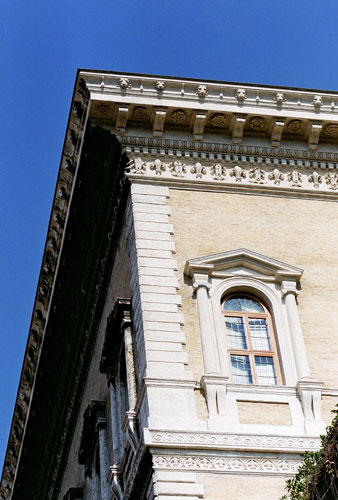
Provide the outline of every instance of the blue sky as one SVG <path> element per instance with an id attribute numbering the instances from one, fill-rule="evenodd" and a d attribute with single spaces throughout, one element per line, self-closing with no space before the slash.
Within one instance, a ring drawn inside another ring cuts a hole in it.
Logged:
<path id="1" fill-rule="evenodd" d="M 0 53 L 1 59 L 0 96 L 0 179 L 1 185 L 0 208 L 0 339 L 1 351 L 0 374 L 0 467 L 4 457 L 30 320 L 71 98 L 77 68 L 86 68 L 181 76 L 220 80 L 338 90 L 338 5 L 336 0 L 324 0 L 320 3 L 313 0 L 123 0 L 101 0 L 97 2 L 85 0 L 2 0 L 0 22 Z"/>

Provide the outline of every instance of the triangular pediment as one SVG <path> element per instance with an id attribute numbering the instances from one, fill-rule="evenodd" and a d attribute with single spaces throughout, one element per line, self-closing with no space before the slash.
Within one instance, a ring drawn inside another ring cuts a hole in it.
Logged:
<path id="1" fill-rule="evenodd" d="M 196 273 L 208 274 L 210 276 L 226 276 L 230 275 L 263 276 L 276 278 L 276 276 L 291 276 L 297 280 L 301 277 L 303 270 L 299 268 L 244 248 L 234 250 L 187 260 L 184 272 L 187 276 L 191 277 Z"/>

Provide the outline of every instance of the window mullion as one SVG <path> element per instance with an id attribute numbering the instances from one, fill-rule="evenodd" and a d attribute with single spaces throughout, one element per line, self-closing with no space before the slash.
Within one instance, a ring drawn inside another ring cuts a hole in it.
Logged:
<path id="1" fill-rule="evenodd" d="M 251 334 L 249 324 L 249 315 L 245 313 L 243 315 L 246 339 L 247 339 L 247 345 L 248 349 L 247 350 L 249 358 L 251 369 L 253 384 L 257 384 L 257 380 L 255 366 L 255 362 L 253 352 L 253 347 L 251 338 Z"/>

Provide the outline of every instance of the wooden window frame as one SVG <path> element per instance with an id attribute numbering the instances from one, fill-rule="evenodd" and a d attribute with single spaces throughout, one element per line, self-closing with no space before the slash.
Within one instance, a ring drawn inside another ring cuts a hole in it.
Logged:
<path id="1" fill-rule="evenodd" d="M 275 333 L 271 314 L 264 302 L 257 297 L 251 294 L 243 292 L 244 293 L 237 292 L 229 295 L 225 295 L 222 299 L 221 305 L 223 318 L 230 317 L 243 317 L 244 331 L 247 347 L 247 349 L 238 349 L 228 348 L 228 357 L 231 376 L 233 380 L 231 355 L 248 356 L 250 364 L 253 383 L 249 385 L 267 385 L 271 386 L 284 384 L 279 359 Z M 249 318 L 267 319 L 269 337 L 271 348 L 270 350 L 253 350 L 249 324 Z M 259 384 L 257 376 L 255 358 L 257 356 L 269 357 L 273 359 L 274 366 L 277 384 Z M 235 297 L 244 297 L 255 301 L 261 305 L 264 310 L 264 313 L 233 311 L 225 311 L 224 306 L 226 301 Z M 227 344 L 229 346 L 228 334 L 226 328 L 224 319 L 224 325 Z"/>

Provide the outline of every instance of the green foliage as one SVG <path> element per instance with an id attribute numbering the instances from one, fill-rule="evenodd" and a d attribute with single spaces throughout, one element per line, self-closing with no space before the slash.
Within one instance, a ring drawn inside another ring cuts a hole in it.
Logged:
<path id="1" fill-rule="evenodd" d="M 331 412 L 335 414 L 330 426 L 328 426 L 326 435 L 321 436 L 321 447 L 319 451 L 315 452 L 305 452 L 303 456 L 303 462 L 294 478 L 287 480 L 285 488 L 288 494 L 282 496 L 279 500 L 315 500 L 317 497 L 317 484 L 320 473 L 324 471 L 329 477 L 333 478 L 332 468 L 333 462 L 328 457 L 328 449 L 331 448 L 329 445 L 332 440 L 337 440 L 338 418 L 338 404 L 335 409 Z"/>

